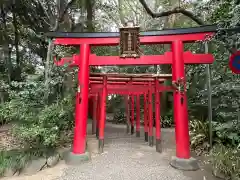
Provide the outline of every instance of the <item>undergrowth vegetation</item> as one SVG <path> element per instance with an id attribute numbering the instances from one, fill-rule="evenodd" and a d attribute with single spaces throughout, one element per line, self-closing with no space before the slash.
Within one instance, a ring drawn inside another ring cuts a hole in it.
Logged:
<path id="1" fill-rule="evenodd" d="M 190 121 L 190 126 L 191 146 L 197 153 L 199 155 L 206 153 L 210 152 L 211 161 L 213 168 L 213 174 L 222 174 L 227 179 L 236 179 L 240 178 L 240 170 L 239 172 L 240 166 L 240 133 L 239 129 L 240 125 L 239 123 L 230 121 L 225 123 L 217 122 L 212 122 L 212 131 L 213 145 L 213 149 L 209 149 L 210 145 L 209 144 L 210 135 L 209 128 L 209 122 L 205 121 L 197 120 Z"/>
<path id="2" fill-rule="evenodd" d="M 17 171 L 20 171 L 30 159 L 31 158 L 31 154 L 28 150 L 27 152 L 19 150 L 11 150 L 9 151 L 0 151 L 0 177 L 4 175 L 5 171 L 9 169 L 13 169 Z"/>
<path id="3" fill-rule="evenodd" d="M 10 130 L 16 144 L 16 147 L 11 148 L 7 151 L 3 148 L 0 149 L 0 175 L 4 174 L 4 171 L 10 168 L 14 168 L 16 170 L 20 170 L 24 165 L 29 160 L 33 157 L 36 157 L 46 155 L 49 151 L 53 151 L 57 148 L 63 146 L 67 143 L 71 142 L 72 136 L 73 120 L 74 98 L 71 94 L 58 100 L 57 98 L 49 105 L 44 104 L 43 97 L 44 90 L 41 81 L 30 82 L 26 81 L 21 83 L 13 82 L 11 86 L 13 90 L 9 92 L 9 100 L 1 104 L 0 111 L 0 118 L 3 124 L 9 123 L 13 124 L 13 128 Z"/>
<path id="4" fill-rule="evenodd" d="M 240 149 L 228 146 L 225 146 L 221 144 L 215 145 L 211 152 L 211 160 L 213 167 L 213 172 L 214 174 L 218 174 L 217 171 L 222 174 L 224 175 L 225 179 L 227 179 L 238 180 L 240 176 Z"/>

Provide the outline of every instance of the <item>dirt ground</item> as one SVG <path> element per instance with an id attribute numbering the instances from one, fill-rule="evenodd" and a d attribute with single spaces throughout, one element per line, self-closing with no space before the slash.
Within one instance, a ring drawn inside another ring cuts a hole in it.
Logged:
<path id="1" fill-rule="evenodd" d="M 67 167 L 64 162 L 60 162 L 58 165 L 52 168 L 46 169 L 41 171 L 34 175 L 28 176 L 19 176 L 7 177 L 0 179 L 3 180 L 54 180 L 58 178 L 64 174 L 64 171 Z"/>

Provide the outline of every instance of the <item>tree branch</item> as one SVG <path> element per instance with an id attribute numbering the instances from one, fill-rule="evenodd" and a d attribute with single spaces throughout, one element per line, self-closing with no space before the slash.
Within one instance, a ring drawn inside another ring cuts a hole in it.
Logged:
<path id="1" fill-rule="evenodd" d="M 40 0 L 37 0 L 37 2 L 34 0 L 33 1 L 33 3 L 40 8 L 45 15 L 47 19 L 48 22 L 50 19 L 50 17 L 47 11 L 46 10 L 46 9 Z"/>
<path id="2" fill-rule="evenodd" d="M 46 9 L 40 0 L 32 0 L 32 2 L 36 7 L 36 11 L 38 12 L 42 11 L 40 12 L 44 15 L 39 16 L 39 19 L 45 23 L 44 25 L 47 26 L 51 26 L 50 19 L 51 19 L 47 11 L 46 10 Z"/>
<path id="3" fill-rule="evenodd" d="M 154 13 L 146 3 L 145 0 L 139 0 L 139 1 L 142 5 L 148 14 L 153 18 L 157 18 L 161 17 L 170 16 L 170 15 L 180 13 L 188 17 L 198 24 L 199 25 L 203 25 L 205 24 L 203 20 L 202 20 L 196 16 L 191 12 L 184 9 L 180 7 L 176 7 L 170 10 L 158 13 Z"/>
<path id="4" fill-rule="evenodd" d="M 59 17 L 58 21 L 61 22 L 63 20 L 64 16 L 69 8 L 77 1 L 75 0 L 71 0 L 66 6 L 62 13 L 60 11 L 59 16 Z"/>
<path id="5" fill-rule="evenodd" d="M 125 22 L 124 16 L 123 9 L 122 5 L 123 7 L 122 0 L 118 0 L 118 6 L 120 21 L 123 26 Z"/>
<path id="6" fill-rule="evenodd" d="M 78 31 L 82 32 L 84 28 L 83 26 L 83 22 L 78 22 L 80 23 L 77 23 L 73 25 L 72 24 L 71 31 L 71 32 L 75 32 L 77 29 Z M 80 29 L 81 30 L 79 30 L 79 29 Z"/>
<path id="7" fill-rule="evenodd" d="M 69 4 L 67 4 L 62 12 L 60 12 L 59 13 L 60 9 L 58 10 L 58 14 L 54 27 L 50 30 L 54 31 L 57 31 L 59 27 L 59 26 L 63 20 L 64 16 L 67 12 L 67 10 L 77 1 L 75 0 L 71 0 L 71 1 L 67 3 Z"/>

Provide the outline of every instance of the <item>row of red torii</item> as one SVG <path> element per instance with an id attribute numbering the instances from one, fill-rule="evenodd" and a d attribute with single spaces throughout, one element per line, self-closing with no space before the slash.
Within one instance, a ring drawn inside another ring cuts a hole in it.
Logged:
<path id="1" fill-rule="evenodd" d="M 145 139 L 146 143 L 149 139 L 149 145 L 153 147 L 153 119 L 152 94 L 155 94 L 155 118 L 156 136 L 155 134 L 156 142 L 156 152 L 162 152 L 161 143 L 160 120 L 160 98 L 161 92 L 166 91 L 172 91 L 175 89 L 171 86 L 167 86 L 163 85 L 164 81 L 172 77 L 172 74 L 153 75 L 149 74 L 106 74 L 92 73 L 90 76 L 90 93 L 89 95 L 92 100 L 93 108 L 92 115 L 93 119 L 92 128 L 92 134 L 96 134 L 99 139 L 100 144 L 99 148 L 99 152 L 102 153 L 103 151 L 104 127 L 106 117 L 106 113 L 104 101 L 100 101 L 107 98 L 102 95 L 115 94 L 125 95 L 127 133 L 129 133 L 131 126 L 131 134 L 135 133 L 134 132 L 134 125 L 136 125 L 136 136 L 140 138 L 140 95 L 144 95 L 144 129 Z M 134 119 L 134 100 L 136 96 L 136 122 Z"/>
<path id="2" fill-rule="evenodd" d="M 76 97 L 75 124 L 73 146 L 68 159 L 81 159 L 86 153 L 86 147 L 88 108 L 89 97 L 96 98 L 101 96 L 98 107 L 101 107 L 98 114 L 101 117 L 93 119 L 98 119 L 99 135 L 99 144 L 101 153 L 104 142 L 104 131 L 106 111 L 105 113 L 106 98 L 108 93 L 112 94 L 115 93 L 127 95 L 136 95 L 137 99 L 137 105 L 139 105 L 139 95 L 143 94 L 145 98 L 147 93 L 150 94 L 157 91 L 162 92 L 162 91 L 173 90 L 173 104 L 175 127 L 176 151 L 176 156 L 172 158 L 170 164 L 176 168 L 186 170 L 194 170 L 198 169 L 197 160 L 190 156 L 190 152 L 188 122 L 188 116 L 186 90 L 185 72 L 184 67 L 185 64 L 211 64 L 215 60 L 211 54 L 194 54 L 188 51 L 184 52 L 184 43 L 190 43 L 203 40 L 216 32 L 216 26 L 204 26 L 200 27 L 144 32 L 140 33 L 140 44 L 161 44 L 166 43 L 171 45 L 171 51 L 165 53 L 161 55 L 144 55 L 137 58 L 121 58 L 118 56 L 97 56 L 91 53 L 91 46 L 115 46 L 119 44 L 119 33 L 63 33 L 51 32 L 46 35 L 54 39 L 54 45 L 80 46 L 80 55 L 75 55 L 71 58 L 62 59 L 62 62 L 56 62 L 57 66 L 65 62 L 69 61 L 70 65 L 79 67 L 78 76 L 78 89 Z M 107 80 L 107 75 L 95 77 L 89 73 L 91 66 L 109 66 L 132 65 L 158 65 L 161 64 L 172 64 L 172 79 L 173 85 L 170 87 L 166 87 L 160 84 L 165 78 L 171 78 L 170 76 L 162 77 L 151 77 L 155 81 L 146 81 L 145 77 L 140 81 L 133 81 L 114 83 Z M 161 152 L 160 118 L 159 104 L 156 107 L 156 128 L 157 150 Z M 148 124 L 148 133 L 150 146 L 152 144 L 152 116 L 149 112 Z M 139 121 L 137 116 L 136 126 L 136 130 L 139 131 Z M 159 93 L 155 93 L 157 99 L 159 99 Z M 148 102 L 151 102 L 151 96 L 148 96 Z M 152 112 L 150 104 L 148 108 L 150 112 Z M 138 88 L 130 88 L 133 87 L 140 87 Z M 100 81 L 104 83 L 99 84 Z"/>

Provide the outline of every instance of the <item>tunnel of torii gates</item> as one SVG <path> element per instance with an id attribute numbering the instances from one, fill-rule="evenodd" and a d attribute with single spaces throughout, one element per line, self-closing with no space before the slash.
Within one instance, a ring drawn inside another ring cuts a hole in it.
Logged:
<path id="1" fill-rule="evenodd" d="M 172 157 L 170 163 L 173 167 L 184 170 L 194 170 L 198 169 L 197 160 L 190 156 L 190 144 L 188 122 L 188 116 L 186 90 L 185 72 L 184 67 L 185 64 L 209 64 L 213 63 L 214 59 L 213 55 L 209 54 L 195 54 L 189 51 L 184 51 L 184 43 L 189 43 L 203 40 L 216 32 L 216 26 L 204 26 L 191 28 L 173 29 L 156 31 L 140 32 L 140 44 L 171 44 L 171 51 L 165 53 L 160 55 L 142 55 L 136 58 L 122 58 L 118 56 L 98 56 L 91 53 L 91 46 L 118 46 L 120 41 L 119 34 L 115 32 L 99 33 L 78 33 L 50 32 L 45 35 L 53 39 L 54 45 L 79 46 L 80 50 L 80 55 L 73 55 L 70 66 L 79 66 L 78 77 L 78 88 L 76 98 L 75 123 L 73 145 L 72 150 L 69 154 L 72 158 L 82 157 L 86 152 L 86 147 L 88 108 L 89 97 L 93 96 L 94 98 L 99 97 L 99 107 L 101 107 L 98 113 L 101 117 L 97 120 L 99 131 L 99 146 L 101 152 L 104 142 L 104 134 L 106 97 L 108 93 L 113 93 L 136 96 L 138 100 L 140 94 L 145 95 L 154 92 L 159 92 L 171 89 L 171 87 L 165 87 L 161 85 L 162 80 L 159 80 L 157 87 L 144 80 L 139 82 L 134 81 L 129 85 L 119 83 L 110 83 L 107 79 L 107 75 L 103 76 L 103 84 L 95 83 L 94 77 L 90 77 L 90 66 L 105 66 L 138 65 L 153 65 L 168 64 L 172 65 L 172 80 L 174 89 L 173 96 L 173 106 L 175 126 L 176 152 L 176 156 Z M 156 139 L 159 144 L 161 139 L 160 132 L 160 121 L 156 120 Z M 148 136 L 153 136 L 152 131 L 152 115 L 149 113 Z M 137 132 L 139 129 L 139 120 L 137 120 Z M 148 102 L 151 103 L 151 96 L 148 96 Z M 151 104 L 148 108 L 151 113 Z M 141 88 L 135 88 L 139 86 L 140 82 Z M 159 114 L 159 109 L 155 112 Z M 160 94 L 156 93 L 157 97 Z M 161 77 L 160 79 L 165 79 Z"/>
<path id="2" fill-rule="evenodd" d="M 144 103 L 144 133 L 146 143 L 149 139 L 149 145 L 153 146 L 153 116 L 152 98 L 152 94 L 155 94 L 155 112 L 157 112 L 155 115 L 156 123 L 155 128 L 156 126 L 156 150 L 161 153 L 162 147 L 161 149 L 160 119 L 160 98 L 161 92 L 166 91 L 172 91 L 174 90 L 172 86 L 164 86 L 163 83 L 165 80 L 170 78 L 173 76 L 170 74 L 153 75 L 149 74 L 112 74 L 90 73 L 90 93 L 89 95 L 91 99 L 93 109 L 91 111 L 93 119 L 92 124 L 92 134 L 96 134 L 100 141 L 101 142 L 104 137 L 104 126 L 100 125 L 104 125 L 106 117 L 106 112 L 104 108 L 100 108 L 106 106 L 106 104 L 100 104 L 105 102 L 100 99 L 106 99 L 106 97 L 102 97 L 103 94 L 107 95 L 110 94 L 116 94 L 125 96 L 127 134 L 131 129 L 131 134 L 134 134 L 134 125 L 136 125 L 136 136 L 140 138 L 140 96 L 143 95 Z M 135 96 L 136 98 L 136 120 L 134 120 L 135 116 L 134 117 L 135 110 L 134 106 Z M 103 147 L 101 143 L 99 147 L 100 154 L 103 151 Z M 103 118 L 98 121 L 97 117 Z M 106 92 L 107 93 L 103 93 L 104 87 Z"/>

